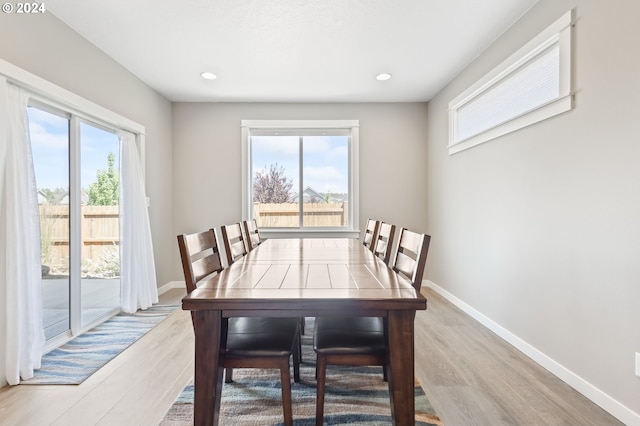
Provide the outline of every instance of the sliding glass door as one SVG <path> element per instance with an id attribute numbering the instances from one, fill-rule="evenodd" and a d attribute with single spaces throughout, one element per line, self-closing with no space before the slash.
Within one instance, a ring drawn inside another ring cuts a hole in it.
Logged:
<path id="1" fill-rule="evenodd" d="M 100 127 L 43 105 L 33 105 L 28 108 L 30 134 L 40 212 L 43 291 L 43 311 L 45 334 L 48 341 L 62 335 L 74 334 L 116 311 L 119 305 L 120 276 L 119 215 L 119 141 L 113 130 Z"/>

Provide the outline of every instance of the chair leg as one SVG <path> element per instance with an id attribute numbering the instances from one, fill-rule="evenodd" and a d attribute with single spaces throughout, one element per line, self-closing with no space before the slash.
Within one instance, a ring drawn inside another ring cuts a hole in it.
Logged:
<path id="1" fill-rule="evenodd" d="M 233 381 L 233 368 L 225 368 L 225 383 L 232 383 Z"/>
<path id="2" fill-rule="evenodd" d="M 297 383 L 301 382 L 300 381 L 300 370 L 301 356 L 302 356 L 301 352 L 301 348 L 300 339 L 298 335 L 298 342 L 297 342 L 295 350 L 293 352 L 293 357 L 294 377 L 294 381 Z"/>
<path id="3" fill-rule="evenodd" d="M 280 368 L 281 374 L 282 401 L 283 408 L 284 426 L 293 426 L 292 406 L 291 385 L 289 357 L 283 360 Z"/>
<path id="4" fill-rule="evenodd" d="M 386 382 L 388 382 L 388 379 L 387 366 L 383 366 L 382 368 L 383 372 L 383 380 Z"/>
<path id="5" fill-rule="evenodd" d="M 318 355 L 317 358 L 316 374 L 317 380 L 316 412 L 316 426 L 323 426 L 323 421 L 324 402 L 325 394 L 326 370 L 326 359 L 322 356 Z"/>

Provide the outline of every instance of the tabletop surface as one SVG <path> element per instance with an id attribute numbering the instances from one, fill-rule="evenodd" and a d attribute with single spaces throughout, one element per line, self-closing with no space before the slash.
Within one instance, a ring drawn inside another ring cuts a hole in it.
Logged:
<path id="1" fill-rule="evenodd" d="M 213 309 L 250 309 L 259 306 L 263 308 L 270 304 L 277 304 L 278 309 L 296 309 L 324 304 L 325 308 L 330 307 L 327 302 L 345 306 L 360 307 L 366 306 L 373 309 L 426 309 L 426 301 L 422 295 L 417 294 L 411 283 L 401 278 L 356 239 L 321 239 L 269 239 L 214 277 L 200 283 L 197 289 L 183 299 L 183 309 L 190 310 Z"/>

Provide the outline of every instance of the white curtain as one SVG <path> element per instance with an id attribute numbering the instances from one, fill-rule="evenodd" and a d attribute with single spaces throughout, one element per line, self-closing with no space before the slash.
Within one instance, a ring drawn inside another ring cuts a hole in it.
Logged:
<path id="1" fill-rule="evenodd" d="M 132 313 L 139 309 L 146 309 L 158 301 L 157 284 L 151 234 L 146 199 L 142 168 L 134 134 L 124 131 L 118 133 L 121 146 L 121 175 L 122 181 L 120 186 L 121 244 L 121 307 L 124 312 Z"/>
<path id="2" fill-rule="evenodd" d="M 25 380 L 31 378 L 35 369 L 40 368 L 41 358 L 45 340 L 43 325 L 39 209 L 30 140 L 29 141 L 27 111 L 28 95 L 21 89 L 7 82 L 0 82 L 5 90 L 1 90 L 0 102 L 4 103 L 1 114 L 6 117 L 2 137 L 6 142 L 4 169 L 2 210 L 3 229 L 5 237 L 3 266 L 0 278 L 5 289 L 6 316 L 6 343 L 5 354 L 7 382 L 12 385 L 18 384 L 21 378 Z"/>

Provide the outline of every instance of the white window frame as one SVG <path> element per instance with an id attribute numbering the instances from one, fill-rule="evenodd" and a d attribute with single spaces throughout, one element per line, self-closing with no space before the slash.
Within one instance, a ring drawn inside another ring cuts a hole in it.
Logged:
<path id="1" fill-rule="evenodd" d="M 449 104 L 449 155 L 451 155 L 525 127 L 570 110 L 574 107 L 574 94 L 572 90 L 572 31 L 574 20 L 574 9 L 566 13 L 524 46 L 454 99 Z M 514 73 L 525 68 L 535 58 L 555 45 L 559 46 L 560 59 L 559 68 L 560 73 L 559 78 L 560 87 L 559 94 L 555 99 L 533 108 L 526 112 L 511 118 L 504 122 L 486 129 L 472 136 L 462 139 L 457 136 L 457 125 L 458 111 L 466 105 L 489 91 Z"/>
<path id="2" fill-rule="evenodd" d="M 313 229 L 308 227 L 302 228 L 295 228 L 261 229 L 261 233 L 271 238 L 289 237 L 293 234 L 300 237 L 322 235 L 328 237 L 339 237 L 358 238 L 360 233 L 356 223 L 359 216 L 359 120 L 241 120 L 242 148 L 242 218 L 249 221 L 252 217 L 252 205 L 250 185 L 252 185 L 250 139 L 252 130 L 281 129 L 301 130 L 308 129 L 318 130 L 323 129 L 346 129 L 350 131 L 349 175 L 349 223 L 347 227 L 337 227 Z"/>

